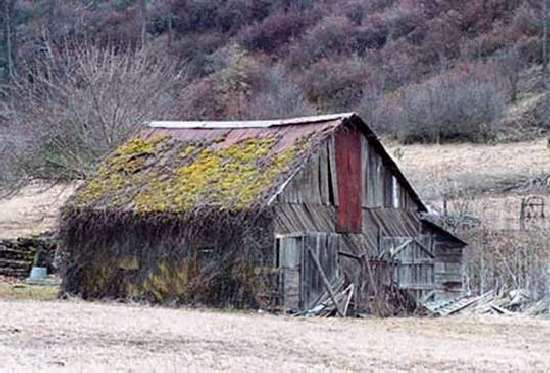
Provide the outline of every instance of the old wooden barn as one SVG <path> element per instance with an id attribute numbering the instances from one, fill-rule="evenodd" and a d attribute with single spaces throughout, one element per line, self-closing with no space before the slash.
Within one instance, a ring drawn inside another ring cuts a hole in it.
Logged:
<path id="1" fill-rule="evenodd" d="M 370 128 L 355 114 L 333 115 L 283 120 L 240 122 L 152 122 L 144 131 L 111 154 L 100 166 L 95 177 L 85 183 L 62 210 L 61 233 L 64 262 L 64 291 L 87 298 L 104 297 L 145 299 L 151 301 L 282 308 L 289 310 L 305 310 L 315 305 L 323 294 L 335 291 L 338 286 L 354 284 L 354 308 L 367 309 L 375 296 L 388 289 L 396 289 L 423 300 L 453 298 L 462 292 L 462 259 L 465 243 L 426 218 L 427 208 Z"/>

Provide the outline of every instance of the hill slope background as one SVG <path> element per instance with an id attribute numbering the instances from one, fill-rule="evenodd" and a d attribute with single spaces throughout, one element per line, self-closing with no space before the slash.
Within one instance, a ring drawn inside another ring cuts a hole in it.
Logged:
<path id="1" fill-rule="evenodd" d="M 502 139 L 501 119 L 509 104 L 515 102 L 522 91 L 522 71 L 541 62 L 543 54 L 542 0 L 474 0 L 469 2 L 408 0 L 260 0 L 123 0 L 109 1 L 3 0 L 0 21 L 3 25 L 0 42 L 0 77 L 5 82 L 0 99 L 0 154 L 17 166 L 2 166 L 0 177 L 4 183 L 25 177 L 73 179 L 87 177 L 97 159 L 140 128 L 145 121 L 155 119 L 257 119 L 334 112 L 358 111 L 379 133 L 404 142 L 493 141 Z M 548 123 L 544 115 L 537 116 L 530 124 L 545 131 Z M 541 79 L 534 79 L 531 89 L 540 90 Z M 504 138 L 518 140 L 518 136 L 505 133 Z"/>

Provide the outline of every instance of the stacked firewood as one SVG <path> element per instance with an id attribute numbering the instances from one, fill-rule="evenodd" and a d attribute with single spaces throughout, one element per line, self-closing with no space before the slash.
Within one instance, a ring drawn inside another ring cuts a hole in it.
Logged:
<path id="1" fill-rule="evenodd" d="M 42 266 L 48 268 L 48 272 L 54 272 L 53 260 L 55 255 L 56 247 L 56 241 L 49 235 L 29 238 L 22 238 L 11 240 L 0 240 L 0 276 L 16 278 L 24 278 L 28 276 L 33 265 Z"/>

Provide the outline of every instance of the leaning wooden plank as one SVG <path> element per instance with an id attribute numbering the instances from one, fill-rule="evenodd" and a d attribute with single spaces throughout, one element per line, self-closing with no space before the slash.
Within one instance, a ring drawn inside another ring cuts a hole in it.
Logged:
<path id="1" fill-rule="evenodd" d="M 396 248 L 392 250 L 390 250 L 390 257 L 393 258 L 402 251 L 413 242 L 413 239 L 409 239 L 407 240 Z"/>
<path id="2" fill-rule="evenodd" d="M 345 282 L 345 280 L 342 276 L 341 278 L 337 278 L 334 282 L 334 284 L 331 284 L 331 288 L 335 294 L 338 294 L 343 287 Z M 330 295 L 326 290 L 315 300 L 314 305 L 320 304 L 324 304 L 326 306 L 327 306 L 329 301 L 330 301 Z"/>
<path id="3" fill-rule="evenodd" d="M 515 314 L 515 313 L 508 310 L 504 308 L 494 304 L 490 304 L 490 308 L 491 308 L 499 313 L 508 315 L 512 315 Z"/>
<path id="4" fill-rule="evenodd" d="M 353 258 L 351 259 L 361 260 L 361 259 L 366 253 L 361 254 L 360 256 L 358 255 L 352 254 L 354 253 L 350 253 L 343 251 L 338 251 L 338 255 L 340 255 L 346 257 Z"/>
<path id="5" fill-rule="evenodd" d="M 310 249 L 312 248 L 308 248 L 308 250 L 313 259 L 316 266 L 323 281 L 324 285 L 326 289 L 329 293 L 332 301 L 335 307 L 338 314 L 343 317 L 344 316 L 340 309 L 336 300 L 336 296 L 335 295 L 328 279 L 320 263 L 319 259 L 315 253 Z"/>
<path id="6" fill-rule="evenodd" d="M 428 298 L 429 300 L 434 294 L 435 296 L 436 291 L 434 290 L 430 290 L 432 291 L 427 292 L 422 298 L 420 302 L 424 304 L 424 303 L 428 302 Z"/>
<path id="7" fill-rule="evenodd" d="M 354 284 L 350 284 L 350 285 L 348 288 L 348 295 L 345 303 L 343 313 L 345 317 L 347 315 L 347 311 L 351 300 L 354 294 Z"/>
<path id="8" fill-rule="evenodd" d="M 447 312 L 442 315 L 448 315 L 456 313 L 459 311 L 464 309 L 471 305 L 472 305 L 478 301 L 480 299 L 477 297 L 473 298 L 473 299 L 466 301 L 455 307 L 450 308 Z"/>
<path id="9" fill-rule="evenodd" d="M 428 247 L 426 247 L 426 245 L 418 239 L 414 239 L 414 240 L 425 253 L 429 256 L 433 258 L 434 256 L 434 255 Z"/>
<path id="10" fill-rule="evenodd" d="M 335 144 L 334 135 L 332 135 L 328 144 L 329 161 L 330 173 L 330 180 L 332 192 L 333 201 L 335 206 L 339 206 L 338 188 L 337 175 L 336 167 Z"/>

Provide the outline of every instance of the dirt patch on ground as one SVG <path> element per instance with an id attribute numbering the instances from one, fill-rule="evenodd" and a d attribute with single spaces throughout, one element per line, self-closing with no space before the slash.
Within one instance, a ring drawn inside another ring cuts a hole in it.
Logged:
<path id="1" fill-rule="evenodd" d="M 0 301 L 0 371 L 158 371 L 204 370 L 259 371 L 348 371 L 352 370 L 367 371 L 550 371 L 550 357 L 547 352 L 550 341 L 550 322 L 532 319 L 496 317 L 465 317 L 430 319 L 407 318 L 381 319 L 308 319 L 258 314 L 205 311 L 69 301 L 60 302 Z"/>
<path id="2" fill-rule="evenodd" d="M 24 188 L 16 194 L 6 198 L 0 199 L 0 239 L 8 239 L 39 234 L 51 230 L 55 228 L 58 211 L 59 209 L 76 188 L 76 185 L 60 185 L 48 188 L 35 184 Z"/>

